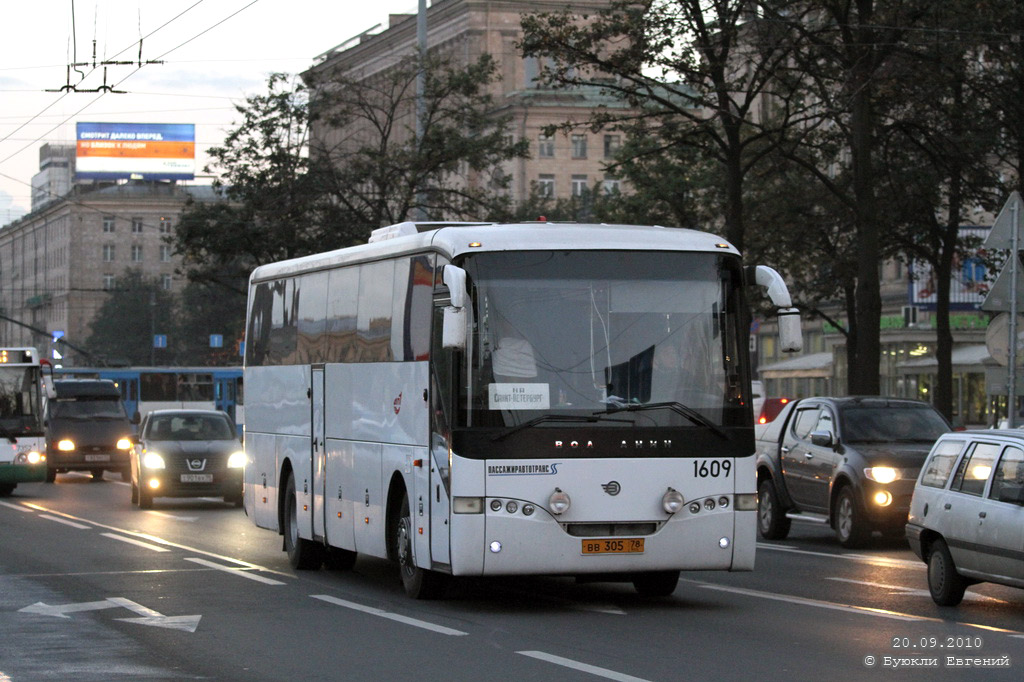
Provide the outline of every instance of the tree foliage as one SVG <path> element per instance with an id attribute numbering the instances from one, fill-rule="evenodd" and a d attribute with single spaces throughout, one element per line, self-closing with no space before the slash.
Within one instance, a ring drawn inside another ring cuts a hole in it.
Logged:
<path id="1" fill-rule="evenodd" d="M 115 286 L 99 309 L 92 324 L 91 333 L 85 345 L 96 360 L 110 364 L 148 366 L 154 364 L 173 364 L 175 357 L 174 348 L 154 349 L 153 339 L 155 334 L 167 335 L 170 346 L 175 340 L 175 301 L 172 295 L 161 288 L 157 280 L 146 277 L 142 271 L 135 269 L 128 269 L 116 279 Z"/>

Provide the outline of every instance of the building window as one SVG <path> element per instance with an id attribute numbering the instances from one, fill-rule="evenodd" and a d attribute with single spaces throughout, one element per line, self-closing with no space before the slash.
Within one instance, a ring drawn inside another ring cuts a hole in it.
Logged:
<path id="1" fill-rule="evenodd" d="M 103 262 L 113 262 L 115 255 L 115 249 L 114 245 L 110 244 L 104 244 L 103 247 Z"/>
<path id="2" fill-rule="evenodd" d="M 171 275 L 166 274 L 161 276 L 161 288 L 166 291 L 170 291 L 172 284 L 172 279 Z"/>
<path id="3" fill-rule="evenodd" d="M 140 217 L 133 217 L 131 220 L 131 225 L 132 233 L 138 234 L 143 232 L 143 219 Z"/>
<path id="4" fill-rule="evenodd" d="M 538 154 L 540 158 L 554 158 L 554 139 L 550 136 L 541 134 L 538 139 L 539 143 Z"/>
<path id="5" fill-rule="evenodd" d="M 587 175 L 572 175 L 571 182 L 571 190 L 572 196 L 578 197 L 583 195 L 587 190 Z"/>
<path id="6" fill-rule="evenodd" d="M 170 218 L 166 217 L 160 217 L 159 222 L 159 234 L 167 234 L 171 233 L 172 227 L 172 222 Z"/>
<path id="7" fill-rule="evenodd" d="M 160 246 L 160 262 L 170 262 L 170 246 L 165 244 Z"/>
<path id="8" fill-rule="evenodd" d="M 115 230 L 115 216 L 104 216 L 102 220 L 102 231 L 105 233 L 113 233 Z"/>
<path id="9" fill-rule="evenodd" d="M 140 262 L 143 260 L 142 251 L 142 245 L 132 245 L 131 250 L 131 260 L 134 262 Z"/>
<path id="10" fill-rule="evenodd" d="M 605 194 L 608 195 L 619 194 L 621 190 L 620 185 L 620 180 L 607 175 L 603 181 L 603 189 Z"/>
<path id="11" fill-rule="evenodd" d="M 620 135 L 612 134 L 606 134 L 604 137 L 604 158 L 613 158 L 621 146 L 621 140 Z"/>
<path id="12" fill-rule="evenodd" d="M 572 158 L 581 159 L 587 157 L 587 136 L 582 134 L 575 134 L 571 136 Z"/>
<path id="13" fill-rule="evenodd" d="M 103 290 L 108 291 L 113 290 L 115 283 L 115 279 L 113 274 L 104 274 L 102 280 L 103 284 L 102 286 Z"/>
<path id="14" fill-rule="evenodd" d="M 544 174 L 540 174 L 537 184 L 538 195 L 542 197 L 554 197 L 554 175 Z"/>

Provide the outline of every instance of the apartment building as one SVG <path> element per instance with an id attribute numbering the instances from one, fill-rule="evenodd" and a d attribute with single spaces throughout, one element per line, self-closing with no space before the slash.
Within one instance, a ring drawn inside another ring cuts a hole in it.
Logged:
<path id="1" fill-rule="evenodd" d="M 545 127 L 570 121 L 584 123 L 596 107 L 623 107 L 622 103 L 601 94 L 599 89 L 553 90 L 542 87 L 538 80 L 540 68 L 537 58 L 523 58 L 516 45 L 522 37 L 521 18 L 523 14 L 564 10 L 567 5 L 557 0 L 435 0 L 427 13 L 429 48 L 467 65 L 486 53 L 496 58 L 500 78 L 489 89 L 496 102 L 496 114 L 512 114 L 514 135 L 530 142 L 530 157 L 516 160 L 503 169 L 511 178 L 511 197 L 516 204 L 528 198 L 534 185 L 542 194 L 556 198 L 576 197 L 597 186 L 605 191 L 621 190 L 620 180 L 605 172 L 604 165 L 623 141 L 614 131 L 592 131 L 584 125 L 570 132 L 545 135 Z M 391 15 L 388 28 L 364 32 L 325 53 L 302 76 L 308 81 L 326 82 L 336 73 L 360 80 L 371 78 L 417 52 L 417 17 L 413 14 Z M 319 121 L 314 121 L 311 138 L 332 147 L 344 134 Z M 584 0 L 572 3 L 575 12 L 608 6 L 608 0 Z"/>
<path id="2" fill-rule="evenodd" d="M 29 345 L 46 348 L 55 331 L 75 346 L 87 340 L 92 322 L 119 275 L 129 268 L 140 270 L 166 290 L 177 294 L 186 283 L 174 273 L 179 263 L 165 239 L 173 233 L 178 217 L 188 197 L 211 201 L 214 197 L 211 187 L 178 185 L 170 182 L 131 181 L 123 184 L 75 185 L 64 195 L 46 202 L 22 218 L 0 229 L 0 345 Z"/>

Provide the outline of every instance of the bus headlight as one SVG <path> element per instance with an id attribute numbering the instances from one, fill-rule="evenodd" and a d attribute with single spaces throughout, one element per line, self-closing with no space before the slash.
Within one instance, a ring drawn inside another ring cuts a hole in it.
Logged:
<path id="1" fill-rule="evenodd" d="M 57 445 L 57 449 L 61 451 L 67 452 L 75 450 L 75 444 L 73 440 L 69 439 L 61 439 Z"/>
<path id="2" fill-rule="evenodd" d="M 165 462 L 162 456 L 155 452 L 145 452 L 142 460 L 142 464 L 145 468 L 154 469 L 161 469 L 165 468 Z"/>
<path id="3" fill-rule="evenodd" d="M 554 515 L 559 515 L 567 511 L 571 505 L 571 500 L 568 494 L 557 487 L 549 498 L 549 509 Z"/>
<path id="4" fill-rule="evenodd" d="M 130 438 L 123 437 L 118 440 L 115 447 L 119 450 L 129 450 L 133 448 L 133 444 Z"/>
<path id="5" fill-rule="evenodd" d="M 868 479 L 879 483 L 886 484 L 891 483 L 900 478 L 902 472 L 898 469 L 890 467 L 870 467 L 863 470 Z"/>
<path id="6" fill-rule="evenodd" d="M 481 514 L 484 510 L 484 501 L 482 497 L 461 497 L 457 496 L 452 498 L 452 512 L 459 514 Z"/>
<path id="7" fill-rule="evenodd" d="M 14 463 L 19 464 L 27 464 L 34 465 L 45 461 L 45 456 L 39 452 L 32 450 L 34 451 L 21 452 L 16 455 L 14 459 Z"/>
<path id="8" fill-rule="evenodd" d="M 680 510 L 684 504 L 684 499 L 682 494 L 670 487 L 663 496 L 662 500 L 662 504 L 665 511 L 670 514 L 674 514 Z"/>
<path id="9" fill-rule="evenodd" d="M 236 451 L 229 456 L 227 463 L 227 468 L 244 468 L 246 461 L 246 455 L 244 451 Z"/>

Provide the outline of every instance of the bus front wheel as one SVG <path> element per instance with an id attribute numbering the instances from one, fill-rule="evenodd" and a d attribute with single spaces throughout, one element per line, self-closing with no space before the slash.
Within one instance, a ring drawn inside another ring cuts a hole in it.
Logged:
<path id="1" fill-rule="evenodd" d="M 301 538 L 298 529 L 297 498 L 295 488 L 294 476 L 289 474 L 286 486 L 284 514 L 284 548 L 288 555 L 290 565 L 294 568 L 300 570 L 316 570 L 322 566 L 324 559 L 324 550 L 323 546 L 310 540 Z"/>
<path id="2" fill-rule="evenodd" d="M 393 555 L 398 558 L 399 569 L 404 589 L 407 595 L 415 599 L 436 599 L 442 597 L 447 583 L 445 575 L 417 567 L 414 560 L 412 543 L 414 536 L 408 496 L 404 493 L 393 539 Z"/>

